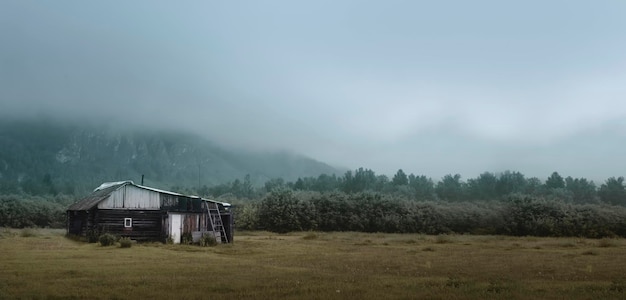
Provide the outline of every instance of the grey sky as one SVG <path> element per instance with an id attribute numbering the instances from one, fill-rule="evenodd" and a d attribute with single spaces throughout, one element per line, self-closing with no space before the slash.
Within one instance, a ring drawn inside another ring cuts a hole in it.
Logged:
<path id="1" fill-rule="evenodd" d="M 624 155 L 626 115 L 626 1 L 317 1 L 100 1 L 0 1 L 0 105 L 4 114 L 90 116 L 126 119 L 149 126 L 171 126 L 192 129 L 225 144 L 263 149 L 288 149 L 328 163 L 349 168 L 365 167 L 390 175 L 400 167 L 408 173 L 423 174 L 437 178 L 449 173 L 459 173 L 468 179 L 484 171 L 518 170 L 529 176 L 547 177 L 555 169 L 563 175 L 603 180 L 610 176 L 626 175 Z"/>

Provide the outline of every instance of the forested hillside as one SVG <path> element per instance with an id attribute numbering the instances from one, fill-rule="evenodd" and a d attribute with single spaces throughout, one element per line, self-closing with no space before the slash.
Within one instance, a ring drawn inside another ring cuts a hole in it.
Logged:
<path id="1" fill-rule="evenodd" d="M 261 185 L 268 179 L 277 177 L 293 180 L 302 176 L 316 176 L 322 173 L 336 173 L 336 169 L 326 164 L 298 155 L 286 153 L 265 153 L 227 149 L 221 147 L 202 137 L 188 133 L 171 131 L 167 132 L 144 129 L 105 126 L 93 123 L 62 122 L 54 120 L 36 121 L 0 121 L 0 194 L 57 195 L 84 195 L 104 181 L 132 180 L 139 182 L 143 173 L 146 185 L 167 189 L 173 188 L 196 192 L 198 187 L 211 186 L 248 176 L 253 183 Z"/>
<path id="2" fill-rule="evenodd" d="M 611 177 L 598 184 L 585 178 L 575 178 L 554 172 L 545 179 L 529 177 L 517 171 L 485 172 L 474 178 L 464 179 L 459 173 L 436 179 L 423 175 L 407 174 L 400 169 L 391 178 L 363 168 L 339 173 L 334 168 L 307 158 L 281 153 L 265 154 L 226 150 L 204 139 L 190 134 L 141 130 L 122 130 L 103 127 L 46 121 L 36 122 L 4 122 L 0 126 L 0 226 L 20 227 L 37 226 L 63 227 L 67 205 L 88 193 L 103 181 L 141 180 L 141 174 L 145 175 L 147 185 L 214 198 L 236 204 L 236 228 L 282 232 L 302 230 L 387 232 L 418 232 L 431 234 L 454 233 L 597 237 L 626 236 L 626 190 L 623 177 Z"/>

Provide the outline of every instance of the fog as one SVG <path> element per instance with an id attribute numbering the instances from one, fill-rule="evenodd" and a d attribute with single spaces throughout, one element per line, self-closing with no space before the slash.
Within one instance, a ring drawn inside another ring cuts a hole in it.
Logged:
<path id="1" fill-rule="evenodd" d="M 554 170 L 565 176 L 586 177 L 600 182 L 610 176 L 626 175 L 623 150 L 626 132 L 626 1 L 519 1 L 325 1 L 186 1 L 182 2 L 140 1 L 108 1 L 99 3 L 76 1 L 1 1 L 0 6 L 0 114 L 4 117 L 35 117 L 46 114 L 62 118 L 89 118 L 137 126 L 189 129 L 225 145 L 252 149 L 293 151 L 339 167 L 354 168 L 365 167 L 390 176 L 400 167 L 407 173 L 423 174 L 437 178 L 449 173 L 458 173 L 469 179 L 484 171 L 517 170 L 529 176 L 545 178 Z"/>

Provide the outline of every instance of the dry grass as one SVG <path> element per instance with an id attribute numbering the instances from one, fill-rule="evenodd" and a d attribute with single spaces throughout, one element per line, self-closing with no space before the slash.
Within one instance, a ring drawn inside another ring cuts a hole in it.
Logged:
<path id="1" fill-rule="evenodd" d="M 608 238 L 603 238 L 598 241 L 598 246 L 601 247 L 616 247 L 620 245 L 620 240 Z"/>
<path id="2" fill-rule="evenodd" d="M 596 240 L 578 239 L 522 238 L 491 236 L 448 236 L 442 237 L 418 235 L 348 233 L 299 233 L 280 235 L 264 232 L 245 232 L 237 234 L 235 244 L 207 248 L 187 245 L 139 244 L 127 249 L 76 242 L 63 237 L 63 231 L 37 230 L 34 236 L 22 237 L 18 231 L 0 229 L 0 299 L 10 298 L 140 299 L 161 298 L 190 299 L 212 298 L 301 299 L 398 299 L 486 299 L 624 299 L 626 262 L 622 258 L 626 252 L 621 240 L 613 240 L 608 248 Z"/>

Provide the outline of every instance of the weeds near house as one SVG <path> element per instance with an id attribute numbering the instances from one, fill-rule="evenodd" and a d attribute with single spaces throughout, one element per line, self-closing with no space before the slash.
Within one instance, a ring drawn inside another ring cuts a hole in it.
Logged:
<path id="1" fill-rule="evenodd" d="M 87 241 L 90 243 L 97 243 L 99 240 L 100 235 L 99 231 L 90 229 L 86 233 Z"/>
<path id="2" fill-rule="evenodd" d="M 105 247 L 107 246 L 111 246 L 115 244 L 117 238 L 114 235 L 107 233 L 100 235 L 99 240 L 100 245 Z"/>
<path id="3" fill-rule="evenodd" d="M 203 234 L 199 241 L 199 245 L 203 247 L 214 246 L 215 246 L 218 244 L 216 238 L 211 234 Z"/>
<path id="4" fill-rule="evenodd" d="M 193 243 L 193 238 L 191 233 L 190 232 L 186 232 L 182 234 L 181 239 L 181 244 L 189 245 Z"/>
<path id="5" fill-rule="evenodd" d="M 119 241 L 121 249 L 122 248 L 131 248 L 132 246 L 133 241 L 128 237 L 121 237 Z"/>

